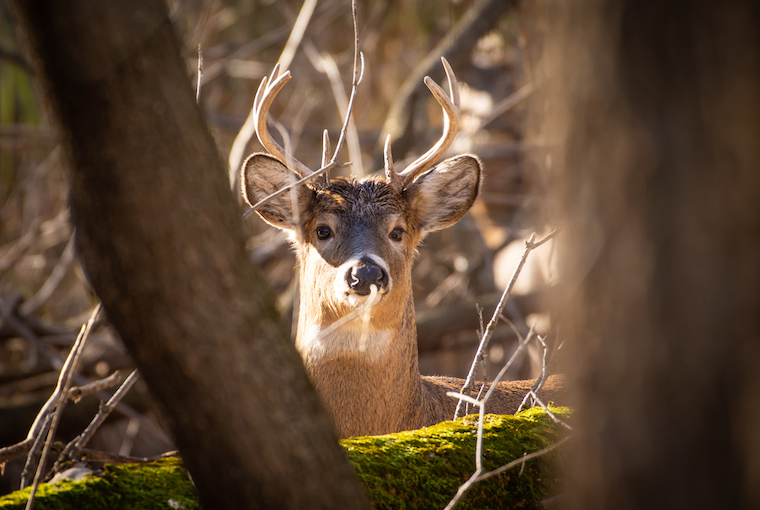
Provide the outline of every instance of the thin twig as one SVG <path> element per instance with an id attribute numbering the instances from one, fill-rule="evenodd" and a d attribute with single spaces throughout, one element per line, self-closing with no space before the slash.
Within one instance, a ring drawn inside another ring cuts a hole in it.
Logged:
<path id="1" fill-rule="evenodd" d="M 17 330 L 20 335 L 27 339 L 36 350 L 43 356 L 45 360 L 51 364 L 53 368 L 59 371 L 63 368 L 64 362 L 57 354 L 54 350 L 49 348 L 28 326 L 17 317 L 12 314 L 8 306 L 4 305 L 0 296 L 0 313 L 7 324 Z M 168 438 L 164 432 L 152 422 L 125 403 L 121 402 L 117 407 L 117 410 L 127 417 L 134 419 L 139 420 L 142 426 L 151 433 L 154 437 L 168 445 L 172 446 L 172 441 Z M 82 386 L 93 383 L 80 375 L 75 374 L 74 382 Z M 98 395 L 102 399 L 107 399 L 109 395 Z M 35 436 L 32 429 L 28 437 Z M 43 414 L 42 410 L 38 415 L 38 419 Z"/>
<path id="2" fill-rule="evenodd" d="M 107 377 L 81 386 L 73 387 L 68 390 L 66 397 L 69 400 L 77 402 L 83 397 L 100 391 L 118 384 L 120 379 L 119 372 L 117 371 Z"/>
<path id="3" fill-rule="evenodd" d="M 468 395 L 471 391 L 475 373 L 477 367 L 485 355 L 490 339 L 502 313 L 513 287 L 525 263 L 530 252 L 534 249 L 540 246 L 552 238 L 557 234 L 558 230 L 555 230 L 542 239 L 534 242 L 535 237 L 535 233 L 531 235 L 525 244 L 525 250 L 508 284 L 503 293 L 491 319 L 486 327 L 476 354 L 462 389 L 460 393 Z M 458 417 L 461 405 L 461 400 L 457 406 L 454 418 Z"/>
<path id="4" fill-rule="evenodd" d="M 447 392 L 447 396 L 457 398 L 479 407 L 478 425 L 476 443 L 476 468 L 474 473 L 462 484 L 461 484 L 453 498 L 448 503 L 444 510 L 452 510 L 458 503 L 470 487 L 477 481 L 477 477 L 482 473 L 482 445 L 484 424 L 485 406 L 485 402 L 487 396 L 481 401 L 460 393 L 454 392 Z"/>
<path id="5" fill-rule="evenodd" d="M 534 400 L 549 416 L 555 423 L 560 425 L 564 427 L 569 430 L 574 430 L 571 426 L 556 416 L 542 401 L 531 389 L 528 393 L 533 395 L 532 396 Z"/>
<path id="6" fill-rule="evenodd" d="M 305 0 L 278 61 L 281 65 L 281 69 L 287 69 L 290 64 L 301 41 L 316 6 L 316 0 Z M 240 130 L 233 143 L 228 160 L 230 184 L 234 190 L 239 170 L 244 159 L 243 155 L 246 147 L 255 133 L 255 104 L 254 104 L 243 126 Z"/>
<path id="7" fill-rule="evenodd" d="M 340 73 L 334 58 L 330 55 L 325 53 L 320 54 L 313 45 L 307 41 L 304 45 L 304 50 L 312 65 L 319 71 L 327 75 L 341 117 L 345 117 L 348 107 L 348 100 L 346 92 L 340 77 Z M 349 159 L 353 162 L 352 169 L 355 174 L 364 178 L 364 172 L 361 157 L 361 153 L 357 131 L 354 121 L 352 118 L 349 122 L 348 138 L 347 136 L 349 155 Z"/>
<path id="8" fill-rule="evenodd" d="M 484 401 L 477 401 L 465 395 L 454 392 L 447 392 L 448 396 L 462 399 L 479 407 L 478 434 L 476 445 L 476 470 L 458 489 L 456 493 L 449 502 L 444 510 L 453 510 L 464 495 L 474 484 L 486 479 L 500 474 L 507 470 L 520 465 L 524 467 L 525 462 L 544 455 L 552 451 L 562 445 L 573 436 L 568 436 L 548 447 L 525 455 L 491 471 L 483 472 L 482 463 L 482 444 L 484 412 Z"/>
<path id="9" fill-rule="evenodd" d="M 83 432 L 68 444 L 55 464 L 53 471 L 57 472 L 61 464 L 66 461 L 78 458 L 81 451 L 109 415 L 116 405 L 132 387 L 139 377 L 137 370 L 134 370 L 125 380 L 119 388 L 105 404 L 101 405 L 100 410 Z"/>
<path id="10" fill-rule="evenodd" d="M 64 365 L 64 360 L 61 359 L 54 350 L 50 349 L 28 326 L 11 313 L 7 306 L 2 303 L 2 298 L 0 298 L 0 314 L 7 323 L 17 330 L 19 334 L 28 340 L 38 351 L 56 370 L 60 371 Z M 172 441 L 168 438 L 164 432 L 153 423 L 128 405 L 122 402 L 117 406 L 117 410 L 127 417 L 134 419 L 139 420 L 142 426 L 152 434 L 156 438 L 168 445 L 172 445 Z M 93 383 L 80 375 L 75 374 L 74 382 L 82 386 Z M 33 425 L 28 437 L 33 437 L 35 434 Z M 37 420 L 41 417 L 45 408 L 43 408 L 38 415 Z M 107 399 L 109 395 L 98 395 L 102 399 Z"/>
<path id="11" fill-rule="evenodd" d="M 89 461 L 94 461 L 112 463 L 148 463 L 165 458 L 178 456 L 180 451 L 176 450 L 170 451 L 151 457 L 138 457 L 114 454 L 110 453 L 97 451 L 84 448 L 81 453 L 82 457 Z"/>
<path id="12" fill-rule="evenodd" d="M 544 337 L 538 336 L 538 340 L 542 347 L 542 373 L 535 381 L 530 391 L 526 394 L 516 412 L 519 413 L 526 404 L 529 397 L 536 395 L 543 385 L 548 375 L 547 354 L 548 349 Z"/>
<path id="13" fill-rule="evenodd" d="M 479 322 L 479 326 L 478 335 L 481 338 L 484 333 L 484 329 L 483 314 L 484 308 L 480 306 L 480 305 L 476 303 L 476 311 L 478 315 Z"/>
<path id="14" fill-rule="evenodd" d="M 101 307 L 100 302 L 95 308 L 87 324 L 83 326 L 72 350 L 64 365 L 58 387 L 56 389 L 54 394 L 58 395 L 52 420 L 47 435 L 47 440 L 44 447 L 38 464 L 36 473 L 25 510 L 29 510 L 33 507 L 36 490 L 39 485 L 42 473 L 46 462 L 46 458 L 55 434 L 66 401 L 65 396 L 71 386 L 83 349 L 85 343 Z M 62 379 L 64 384 L 59 384 Z"/>
<path id="15" fill-rule="evenodd" d="M 317 178 L 332 169 L 341 166 L 337 162 L 332 161 L 313 173 L 271 194 L 246 210 L 241 217 L 245 218 L 252 213 L 273 199 L 297 187 Z"/>
<path id="16" fill-rule="evenodd" d="M 544 455 L 556 449 L 569 440 L 573 436 L 567 436 L 550 446 L 524 456 L 496 469 L 481 474 L 474 480 L 478 482 L 500 474 L 507 470 L 517 466 L 527 461 Z"/>
<path id="17" fill-rule="evenodd" d="M 346 136 L 352 111 L 357 89 L 363 78 L 365 67 L 364 55 L 359 50 L 358 19 L 357 10 L 357 4 L 356 0 L 352 0 L 352 14 L 354 33 L 354 54 L 353 67 L 352 88 L 346 113 L 346 117 L 343 124 L 332 160 L 337 162 L 338 154 Z"/>
<path id="18" fill-rule="evenodd" d="M 63 365 L 59 376 L 57 385 L 53 393 L 38 414 L 29 431 L 27 437 L 37 437 L 43 420 L 47 414 L 51 413 L 58 403 L 65 395 L 71 384 L 70 377 L 77 361 L 76 357 L 84 341 L 88 335 L 93 322 L 100 309 L 100 304 L 97 305 L 87 324 L 83 325 L 71 350 L 69 355 Z"/>
<path id="19" fill-rule="evenodd" d="M 357 318 L 363 314 L 368 313 L 371 307 L 374 306 L 378 292 L 378 289 L 376 285 L 370 285 L 370 293 L 365 302 L 346 315 L 342 317 L 326 328 L 319 333 L 319 338 L 326 336 L 345 324 Z"/>
<path id="20" fill-rule="evenodd" d="M 354 71 L 352 85 L 352 89 L 345 119 L 332 157 L 329 163 L 323 166 L 318 170 L 311 174 L 271 194 L 254 205 L 244 212 L 243 217 L 244 218 L 268 202 L 280 195 L 287 192 L 296 187 L 304 184 L 316 178 L 334 168 L 351 164 L 349 163 L 339 164 L 337 161 L 339 153 L 345 140 L 349 122 L 358 86 L 361 82 L 364 74 L 364 57 L 362 53 L 358 51 L 358 37 L 356 13 L 356 0 L 352 1 L 353 9 L 355 37 Z"/>
<path id="21" fill-rule="evenodd" d="M 494 106 L 491 112 L 480 121 L 478 129 L 482 128 L 503 114 L 519 104 L 531 96 L 537 88 L 533 83 L 528 83 Z"/>
<path id="22" fill-rule="evenodd" d="M 478 481 L 483 471 L 482 464 L 482 446 L 484 430 L 484 418 L 486 405 L 498 383 L 517 358 L 527 344 L 532 338 L 534 334 L 533 326 L 526 337 L 520 344 L 513 355 L 510 359 L 499 372 L 483 398 L 478 400 L 462 393 L 452 392 L 447 392 L 447 396 L 460 399 L 458 405 L 463 401 L 476 406 L 479 408 L 479 413 L 476 446 L 476 469 L 469 479 L 459 487 L 456 494 L 445 508 L 445 510 L 449 510 L 453 509 L 471 486 Z M 483 387 L 480 388 L 482 393 Z"/>
<path id="23" fill-rule="evenodd" d="M 488 399 L 495 388 L 497 383 L 512 366 L 527 345 L 533 337 L 535 332 L 534 324 L 524 339 L 523 338 L 510 358 L 497 375 L 485 396 L 482 400 L 484 402 Z M 454 419 L 458 418 L 462 401 L 461 398 L 457 405 L 455 412 Z M 462 391 L 461 394 L 467 394 Z M 480 391 L 482 392 L 482 387 Z"/>
<path id="24" fill-rule="evenodd" d="M 34 475 L 35 462 L 38 457 L 41 459 L 40 455 L 40 451 L 43 445 L 53 417 L 53 413 L 47 413 L 44 417 L 39 426 L 39 433 L 36 437 L 28 438 L 26 439 L 33 441 L 30 448 L 22 471 L 20 483 L 20 489 L 23 489 L 29 486 L 33 473 Z"/>
<path id="25" fill-rule="evenodd" d="M 17 457 L 28 453 L 32 447 L 34 442 L 34 438 L 27 438 L 20 442 L 6 447 L 0 448 L 0 467 L 6 462 Z"/>

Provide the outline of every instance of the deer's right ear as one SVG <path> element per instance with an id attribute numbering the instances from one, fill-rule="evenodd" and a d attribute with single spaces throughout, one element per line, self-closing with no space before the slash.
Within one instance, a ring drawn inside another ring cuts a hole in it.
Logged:
<path id="1" fill-rule="evenodd" d="M 242 193 L 247 203 L 252 206 L 273 193 L 293 183 L 298 178 L 281 162 L 269 154 L 257 153 L 247 158 L 242 167 L 241 174 Z M 297 226 L 293 209 L 293 200 L 290 192 L 286 192 L 271 200 L 259 208 L 257 212 L 263 219 L 272 225 L 282 229 L 295 230 Z M 298 216 L 302 221 L 315 195 L 315 191 L 306 185 L 298 186 L 297 193 Z"/>
<path id="2" fill-rule="evenodd" d="M 478 195 L 482 177 L 482 162 L 475 155 L 465 154 L 448 158 L 421 175 L 405 189 L 404 194 L 408 202 L 416 212 L 420 230 L 423 236 L 432 231 L 443 229 L 459 221 L 462 217 L 471 207 Z"/>

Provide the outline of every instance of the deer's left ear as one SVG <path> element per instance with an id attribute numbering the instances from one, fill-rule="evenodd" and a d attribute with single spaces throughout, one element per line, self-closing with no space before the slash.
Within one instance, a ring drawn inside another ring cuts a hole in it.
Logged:
<path id="1" fill-rule="evenodd" d="M 297 178 L 285 165 L 272 155 L 258 153 L 252 155 L 244 162 L 241 172 L 241 183 L 242 193 L 246 201 L 252 206 L 275 192 L 288 186 Z M 265 221 L 278 228 L 293 231 L 301 227 L 296 222 L 296 218 L 303 220 L 315 194 L 314 190 L 305 185 L 298 187 L 295 203 L 290 193 L 281 194 L 259 208 L 257 212 Z M 298 207 L 298 216 L 294 210 L 294 206 Z"/>
<path id="2" fill-rule="evenodd" d="M 483 166 L 481 161 L 475 155 L 460 155 L 445 160 L 420 176 L 404 190 L 404 195 L 411 208 L 416 214 L 422 235 L 448 227 L 460 220 L 473 204 L 479 192 Z"/>

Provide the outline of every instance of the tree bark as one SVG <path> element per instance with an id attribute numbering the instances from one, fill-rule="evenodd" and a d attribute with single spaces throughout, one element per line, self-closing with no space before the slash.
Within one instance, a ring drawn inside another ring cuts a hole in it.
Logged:
<path id="1" fill-rule="evenodd" d="M 654 0 L 552 2 L 547 50 L 552 79 L 547 91 L 553 98 L 545 124 L 552 140 L 557 141 L 554 199 L 568 246 L 564 268 L 567 302 L 561 309 L 562 331 L 572 355 L 567 365 L 577 394 L 577 443 L 570 459 L 568 487 L 576 509 L 757 508 L 760 504 L 760 369 L 760 28 L 760 4 L 754 0 L 667 3 Z"/>
<path id="2" fill-rule="evenodd" d="M 79 254 L 94 288 L 163 411 L 206 508 L 363 508 L 369 506 L 353 471 L 339 447 L 330 422 L 322 408 L 258 271 L 246 259 L 239 211 L 227 183 L 225 170 L 196 101 L 163 0 L 108 2 L 82 0 L 70 2 L 11 1 L 38 82 L 63 141 L 71 178 L 70 203 Z"/>

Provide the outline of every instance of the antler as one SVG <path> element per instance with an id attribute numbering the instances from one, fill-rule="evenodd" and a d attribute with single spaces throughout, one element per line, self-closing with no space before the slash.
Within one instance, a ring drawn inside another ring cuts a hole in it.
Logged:
<path id="1" fill-rule="evenodd" d="M 446 59 L 442 57 L 441 60 L 447 76 L 451 100 L 447 97 L 443 89 L 430 78 L 426 76 L 423 80 L 442 108 L 444 116 L 443 134 L 435 145 L 412 163 L 404 170 L 398 173 L 394 171 L 390 145 L 390 135 L 386 140 L 384 152 L 386 180 L 400 191 L 419 175 L 431 168 L 450 146 L 456 135 L 459 116 L 460 101 L 458 84 L 452 68 Z"/>
<path id="2" fill-rule="evenodd" d="M 254 101 L 254 107 L 255 123 L 257 136 L 263 147 L 282 162 L 287 165 L 289 161 L 292 161 L 292 169 L 302 178 L 314 173 L 314 172 L 292 156 L 288 157 L 282 147 L 272 138 L 267 129 L 266 118 L 270 107 L 275 97 L 282 88 L 291 78 L 290 71 L 286 71 L 279 77 L 279 64 L 277 64 L 274 69 L 270 77 L 264 77 L 257 91 Z"/>

